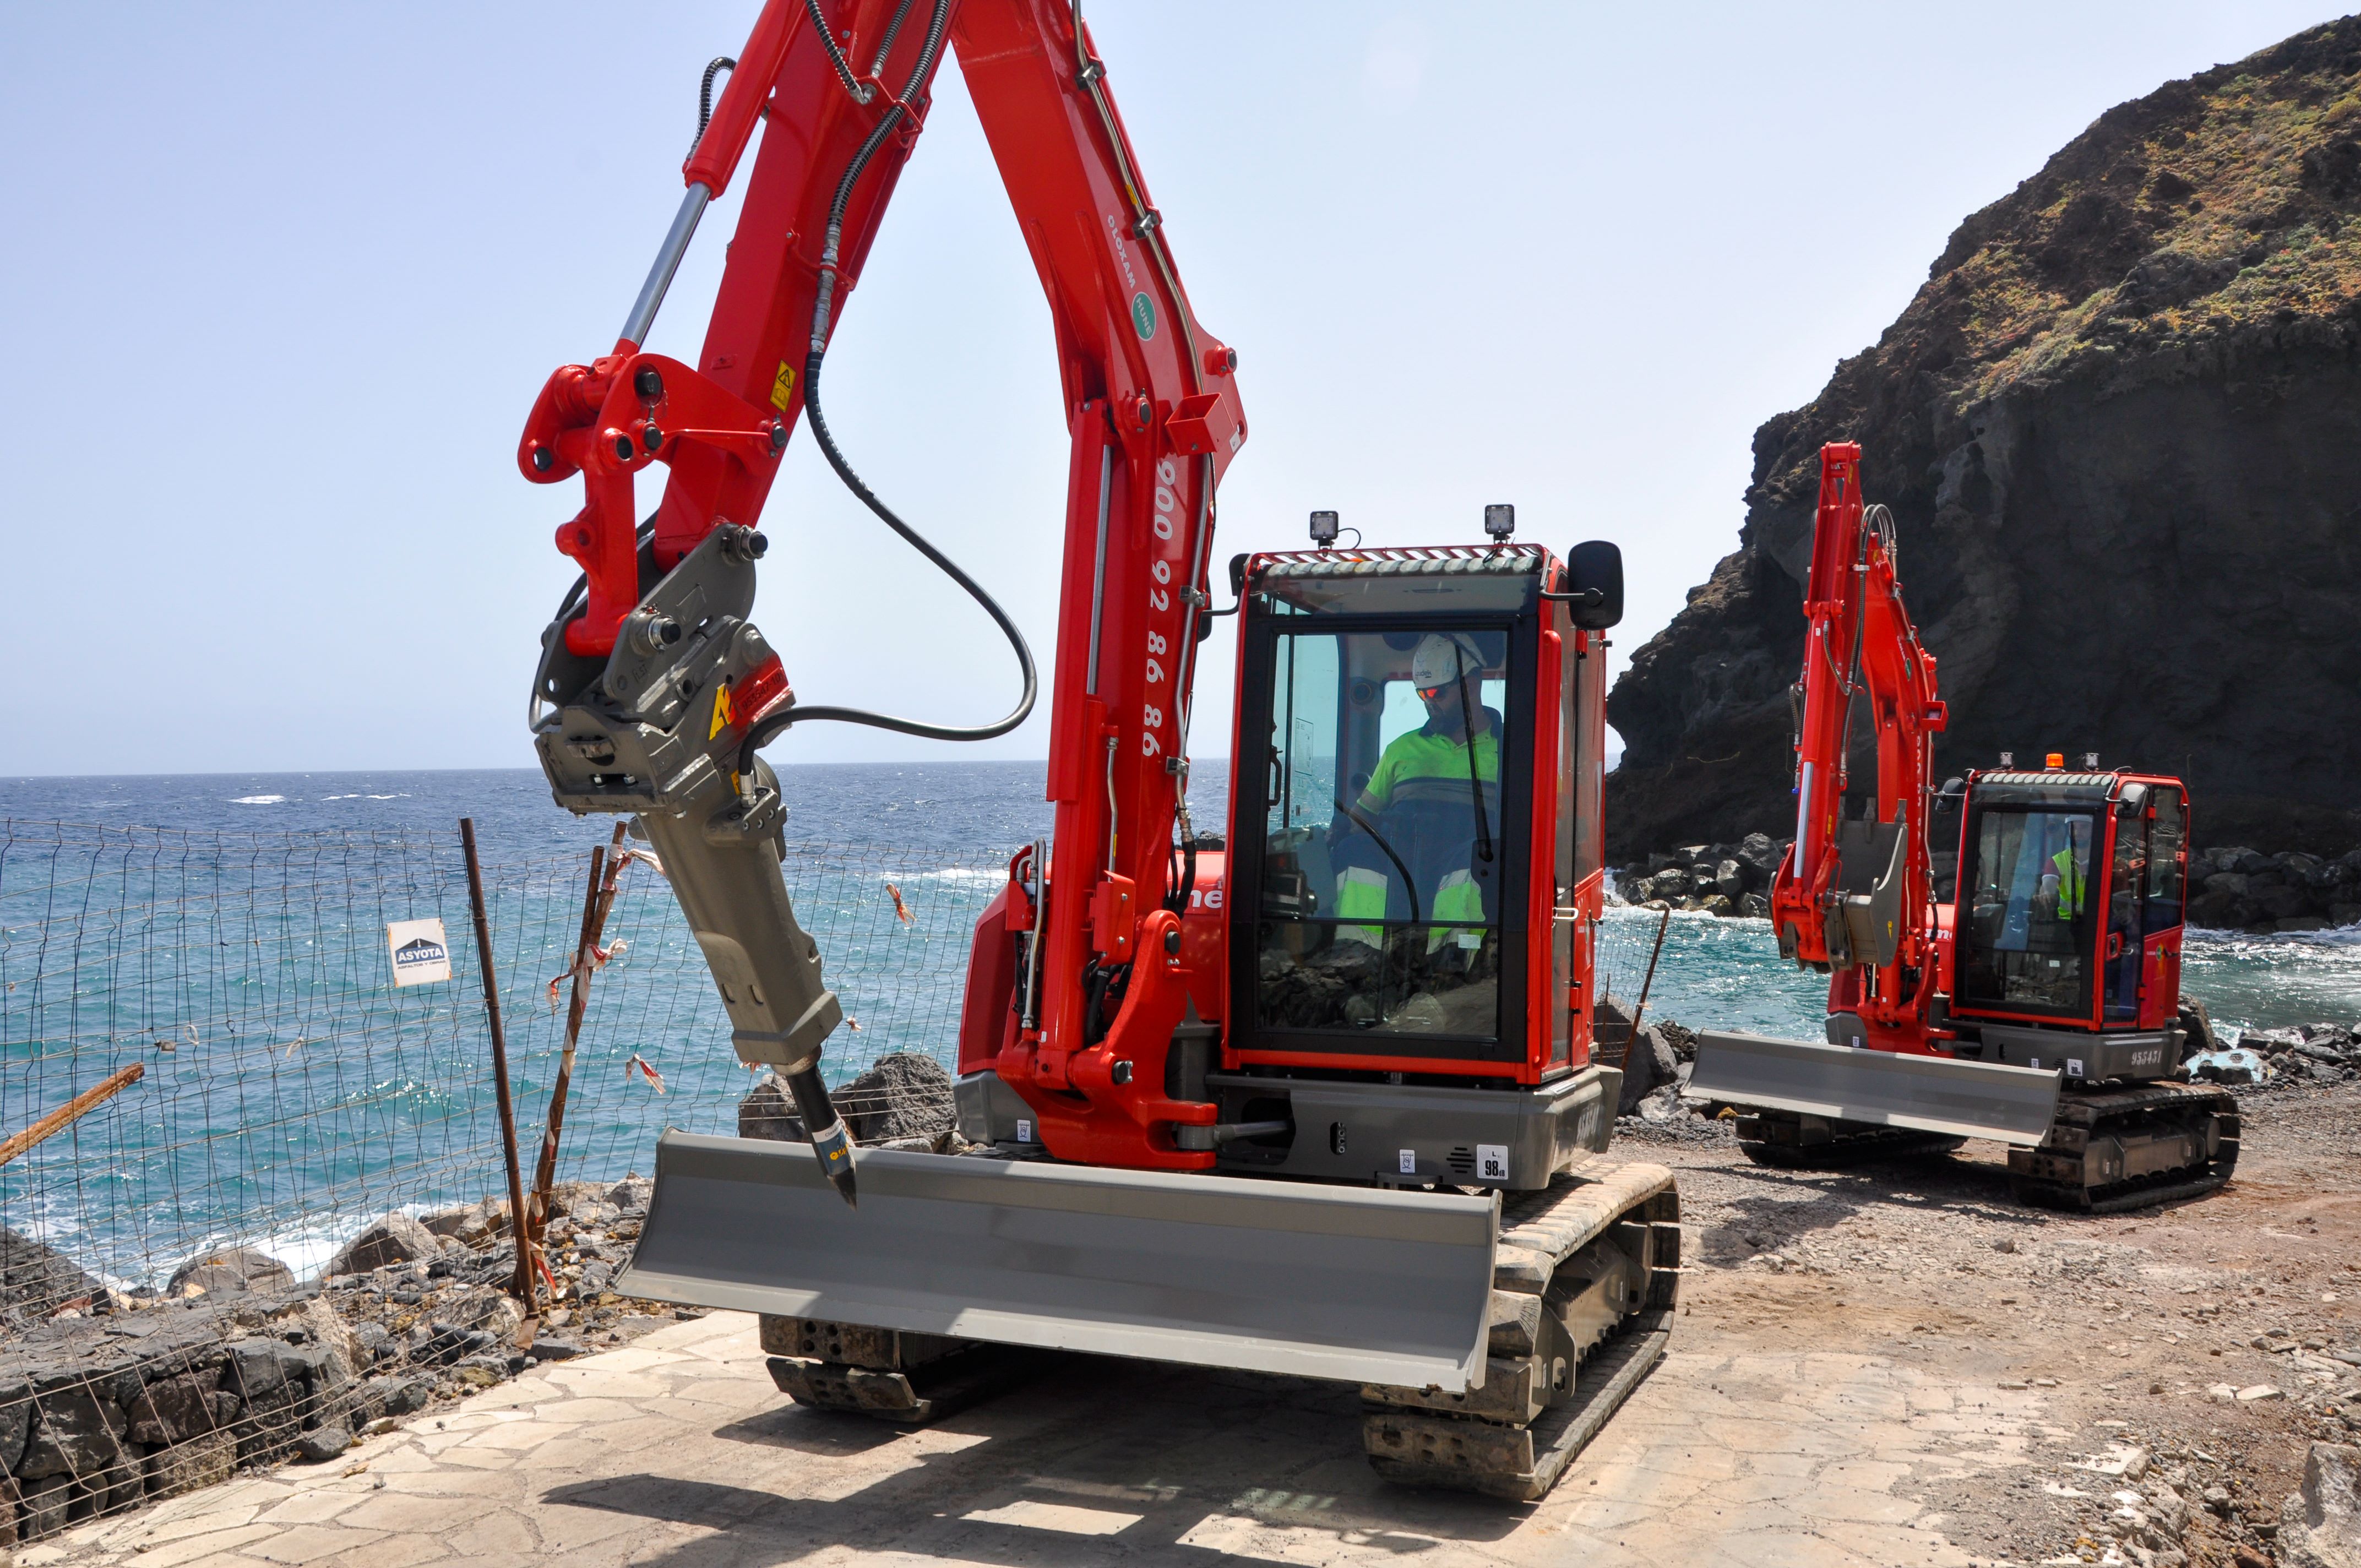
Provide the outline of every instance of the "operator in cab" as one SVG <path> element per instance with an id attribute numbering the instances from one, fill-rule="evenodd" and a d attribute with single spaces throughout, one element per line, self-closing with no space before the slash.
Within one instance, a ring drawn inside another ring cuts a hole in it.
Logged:
<path id="1" fill-rule="evenodd" d="M 1344 921 L 1382 921 L 1388 910 L 1392 857 L 1400 857 L 1415 883 L 1413 918 L 1430 922 L 1430 946 L 1479 947 L 1488 890 L 1498 875 L 1493 820 L 1500 762 L 1501 722 L 1480 700 L 1485 659 L 1472 637 L 1455 632 L 1427 634 L 1413 650 L 1410 680 L 1428 716 L 1424 724 L 1388 743 L 1351 813 L 1338 816 L 1330 831 L 1339 838 L 1376 825 L 1389 857 L 1363 852 L 1339 872 L 1335 910 Z M 1338 929 L 1339 939 L 1378 945 L 1383 940 L 1379 926 L 1345 925 Z M 1424 796 L 1423 810 L 1411 803 L 1411 796 Z"/>
<path id="2" fill-rule="evenodd" d="M 1385 749 L 1356 806 L 1362 815 L 1374 815 L 1389 804 L 1398 783 L 1422 778 L 1495 781 L 1499 778 L 1499 734 L 1479 697 L 1483 659 L 1471 639 L 1461 633 L 1426 635 L 1413 651 L 1411 683 L 1429 717 L 1425 725 L 1397 737 Z"/>

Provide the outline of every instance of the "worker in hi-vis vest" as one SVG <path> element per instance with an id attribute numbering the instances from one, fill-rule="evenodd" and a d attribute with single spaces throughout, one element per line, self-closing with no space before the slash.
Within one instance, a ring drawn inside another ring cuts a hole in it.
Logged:
<path id="1" fill-rule="evenodd" d="M 1335 824 L 1341 833 L 1353 822 L 1376 824 L 1405 784 L 1430 779 L 1456 786 L 1469 814 L 1466 838 L 1477 856 L 1496 849 L 1479 784 L 1499 780 L 1500 737 L 1498 723 L 1479 700 L 1484 659 L 1471 637 L 1455 632 L 1424 636 L 1413 651 L 1410 679 L 1428 715 L 1424 724 L 1388 743 L 1352 814 Z M 1471 951 L 1482 946 L 1483 894 L 1473 866 L 1455 865 L 1444 868 L 1433 886 L 1415 889 L 1424 920 L 1469 924 L 1436 926 L 1430 933 L 1429 950 L 1453 940 Z M 1342 920 L 1383 920 L 1396 868 L 1382 855 L 1376 864 L 1349 864 L 1338 872 L 1335 911 Z M 1350 925 L 1338 927 L 1338 939 L 1382 945 L 1382 927 Z M 1407 845 L 1394 848 L 1413 865 L 1425 858 Z"/>
<path id="2" fill-rule="evenodd" d="M 2065 819 L 2067 842 L 2048 856 L 2049 869 L 2042 875 L 2039 890 L 2042 901 L 2050 904 L 2052 917 L 2060 922 L 2071 922 L 2082 912 L 2087 894 L 2088 819 L 2078 816 Z"/>

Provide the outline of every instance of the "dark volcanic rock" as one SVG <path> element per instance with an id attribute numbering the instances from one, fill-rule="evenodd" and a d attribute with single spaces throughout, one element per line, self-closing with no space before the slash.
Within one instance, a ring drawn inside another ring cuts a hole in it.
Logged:
<path id="1" fill-rule="evenodd" d="M 931 1136 L 950 1129 L 955 1118 L 952 1086 L 949 1074 L 933 1058 L 906 1051 L 885 1054 L 830 1097 L 858 1144 L 873 1145 L 897 1138 Z"/>
<path id="2" fill-rule="evenodd" d="M 25 1321 L 40 1321 L 71 1302 L 89 1299 L 94 1302 L 105 1299 L 104 1285 L 53 1248 L 0 1226 L 0 1311 Z"/>
<path id="3" fill-rule="evenodd" d="M 1760 427 L 1741 542 L 1664 631 L 1638 652 L 1609 702 L 1627 751 L 1609 784 L 1610 854 L 1619 864 L 1674 844 L 1792 832 L 1790 686 L 1801 663 L 1802 597 L 1821 444 L 1857 439 L 1864 447 L 1863 494 L 1894 509 L 1905 594 L 1938 670 L 1952 724 L 1938 743 L 1937 775 L 2058 750 L 2185 776 L 2203 837 L 2342 852 L 2361 838 L 2348 782 L 2361 772 L 2361 230 L 2346 227 L 2361 207 L 2361 19 L 2346 18 L 2110 110 L 2013 193 L 1965 220 L 1908 307 L 1874 346 L 1842 363 L 1817 399 Z M 2257 920 L 2292 900 L 2245 891 Z M 1868 778 L 1866 722 L 1853 777 Z"/>
<path id="4" fill-rule="evenodd" d="M 738 1112 L 739 1137 L 779 1141 L 809 1142 L 809 1137 L 782 1081 L 774 1076 L 766 1078 L 741 1100 Z"/>

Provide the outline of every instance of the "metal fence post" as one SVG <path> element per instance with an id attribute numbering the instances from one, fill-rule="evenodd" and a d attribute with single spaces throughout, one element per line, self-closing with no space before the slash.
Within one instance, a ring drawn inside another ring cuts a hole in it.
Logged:
<path id="1" fill-rule="evenodd" d="M 498 1106 L 510 1198 L 509 1228 L 516 1255 L 516 1273 L 511 1288 L 523 1304 L 529 1320 L 535 1315 L 532 1269 L 523 1223 L 524 1202 L 510 1078 L 486 902 L 483 888 L 473 818 L 462 817 L 460 825 L 489 1034 Z"/>

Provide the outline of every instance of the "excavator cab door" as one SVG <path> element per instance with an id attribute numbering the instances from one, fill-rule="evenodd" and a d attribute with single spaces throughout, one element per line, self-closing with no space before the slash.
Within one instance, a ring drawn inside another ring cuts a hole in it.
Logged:
<path id="1" fill-rule="evenodd" d="M 1232 1048 L 1246 1058 L 1264 1053 L 1390 1069 L 1408 1058 L 1523 1061 L 1527 890 L 1532 857 L 1532 758 L 1541 706 L 1534 687 L 1540 553 L 1388 561 L 1359 552 L 1265 563 L 1246 592 L 1239 755 L 1263 761 L 1240 772 L 1232 853 Z"/>

